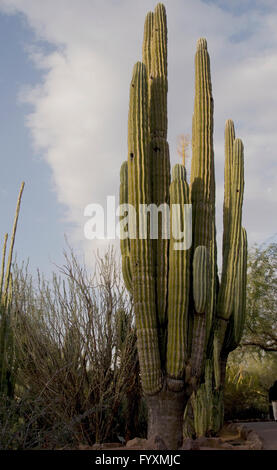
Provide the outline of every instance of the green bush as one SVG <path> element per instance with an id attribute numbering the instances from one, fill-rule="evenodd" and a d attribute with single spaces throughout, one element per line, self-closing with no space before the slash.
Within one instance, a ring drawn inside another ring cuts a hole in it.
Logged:
<path id="1" fill-rule="evenodd" d="M 224 403 L 225 411 L 225 419 L 229 420 L 240 419 L 238 420 L 267 419 L 269 416 L 269 409 L 268 392 L 269 388 L 277 377 L 277 369 L 276 358 L 266 355 L 262 357 L 244 352 L 243 356 L 238 357 L 238 355 L 234 354 L 227 368 Z"/>

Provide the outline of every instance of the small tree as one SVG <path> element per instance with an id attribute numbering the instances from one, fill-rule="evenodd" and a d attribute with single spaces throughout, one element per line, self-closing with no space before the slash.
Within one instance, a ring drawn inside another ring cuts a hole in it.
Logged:
<path id="1" fill-rule="evenodd" d="M 185 134 L 181 134 L 178 138 L 178 145 L 177 150 L 178 154 L 182 159 L 182 163 L 185 168 L 186 166 L 186 162 L 189 156 L 188 153 L 188 149 L 190 145 L 190 138 L 189 134 L 183 135 Z"/>
<path id="2" fill-rule="evenodd" d="M 245 333 L 243 339 L 242 346 L 251 347 L 264 352 L 277 352 L 277 323 L 276 319 L 277 305 L 277 243 L 274 243 L 264 248 L 260 247 L 256 247 L 249 253 L 248 264 L 247 309 L 247 315 Z"/>

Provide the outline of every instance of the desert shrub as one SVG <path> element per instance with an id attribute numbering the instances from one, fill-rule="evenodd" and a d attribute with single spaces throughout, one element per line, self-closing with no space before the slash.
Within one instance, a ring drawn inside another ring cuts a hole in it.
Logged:
<path id="1" fill-rule="evenodd" d="M 35 397 L 27 392 L 20 397 L 9 398 L 6 394 L 0 397 L 0 450 L 15 450 L 40 449 L 54 447 L 54 442 L 60 448 L 67 446 L 69 442 L 72 442 L 72 437 L 61 421 L 55 421 L 55 416 L 52 416 L 51 425 L 49 419 L 51 416 L 51 407 L 47 407 L 44 400 L 40 397 Z"/>
<path id="2" fill-rule="evenodd" d="M 21 202 L 22 195 L 25 183 L 22 182 L 18 197 L 8 253 L 7 252 L 8 234 L 6 233 L 4 237 L 4 241 L 2 251 L 2 255 L 0 255 L 0 396 L 12 398 L 14 394 L 14 389 L 16 377 L 16 360 L 14 352 L 13 335 L 11 324 L 10 306 L 13 295 L 13 282 L 11 270 L 16 232 Z"/>
<path id="3" fill-rule="evenodd" d="M 24 267 L 14 269 L 13 324 L 14 339 L 18 365 L 16 392 L 16 400 L 9 406 L 6 418 L 11 420 L 10 432 L 14 426 L 23 432 L 24 426 L 28 428 L 28 438 L 22 443 L 19 438 L 18 446 L 25 448 L 35 446 L 53 448 L 64 446 L 75 446 L 80 442 L 90 444 L 96 442 L 117 441 L 119 436 L 133 437 L 138 433 L 143 434 L 145 429 L 144 418 L 144 409 L 141 403 L 141 392 L 132 305 L 120 278 L 120 270 L 116 260 L 115 252 L 111 248 L 103 258 L 97 257 L 93 274 L 80 264 L 72 251 L 65 255 L 65 264 L 60 270 L 60 276 L 54 274 L 51 282 L 47 282 L 39 273 L 36 284 L 28 273 L 28 269 Z M 32 403 L 36 404 L 32 417 L 24 412 Z"/>

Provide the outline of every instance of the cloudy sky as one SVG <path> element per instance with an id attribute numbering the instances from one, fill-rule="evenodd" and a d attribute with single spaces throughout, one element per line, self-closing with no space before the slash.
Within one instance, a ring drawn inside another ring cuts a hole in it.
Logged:
<path id="1" fill-rule="evenodd" d="M 0 193 L 0 239 L 10 230 L 19 187 L 22 180 L 26 182 L 16 244 L 19 259 L 29 258 L 32 269 L 39 267 L 47 273 L 51 271 L 54 263 L 61 264 L 65 233 L 72 246 L 89 257 L 96 246 L 95 242 L 85 242 L 83 231 L 85 221 L 84 208 L 88 203 L 104 203 L 107 195 L 118 195 L 119 169 L 127 154 L 127 121 L 129 84 L 134 63 L 141 58 L 141 47 L 144 19 L 146 12 L 154 8 L 156 1 L 148 0 L 0 0 L 0 128 L 1 150 Z M 207 37 L 210 55 L 215 107 L 215 151 L 217 194 L 217 224 L 220 241 L 222 212 L 224 157 L 224 125 L 227 118 L 235 120 L 236 135 L 243 139 L 245 147 L 245 181 L 244 224 L 248 232 L 250 244 L 263 242 L 276 234 L 277 192 L 277 91 L 277 0 L 164 0 L 167 10 L 169 35 L 169 139 L 172 163 L 178 162 L 177 139 L 178 134 L 191 134 L 191 120 L 193 105 L 194 56 L 196 42 L 199 37 Z"/>

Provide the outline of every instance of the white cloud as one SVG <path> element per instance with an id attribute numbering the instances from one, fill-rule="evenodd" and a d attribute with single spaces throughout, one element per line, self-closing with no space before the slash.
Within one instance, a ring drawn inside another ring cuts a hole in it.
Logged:
<path id="1" fill-rule="evenodd" d="M 33 104 L 33 110 L 27 118 L 36 150 L 42 150 L 51 168 L 58 199 L 67 209 L 66 220 L 74 224 L 74 239 L 83 239 L 84 206 L 91 202 L 103 202 L 107 194 L 118 194 L 119 168 L 127 153 L 127 122 L 129 83 L 133 64 L 140 59 L 144 17 L 147 11 L 153 8 L 156 2 L 151 0 L 93 0 L 40 0 L 0 0 L 0 9 L 11 14 L 18 12 L 23 13 L 39 39 L 47 41 L 56 47 L 53 52 L 47 52 L 37 44 L 30 48 L 29 53 L 35 65 L 44 71 L 44 79 L 36 87 L 22 90 L 21 99 Z M 193 101 L 193 67 L 195 44 L 199 36 L 207 37 L 211 58 L 215 111 L 215 140 L 219 217 L 221 213 L 223 190 L 223 141 L 225 120 L 230 117 L 237 123 L 237 135 L 242 137 L 245 145 L 246 183 L 244 218 L 250 241 L 259 241 L 277 231 L 275 219 L 277 189 L 276 162 L 277 134 L 275 129 L 276 123 L 277 96 L 275 90 L 277 79 L 277 40 L 276 27 L 277 15 L 275 3 L 264 0 L 259 3 L 259 11 L 249 5 L 249 11 L 236 16 L 211 3 L 207 4 L 198 0 L 169 0 L 165 2 L 167 9 L 169 33 L 169 134 L 172 162 L 176 161 L 176 138 L 178 134 L 190 132 Z M 262 219 L 257 220 L 256 207 L 264 213 Z M 263 5 L 273 10 L 260 12 Z"/>

